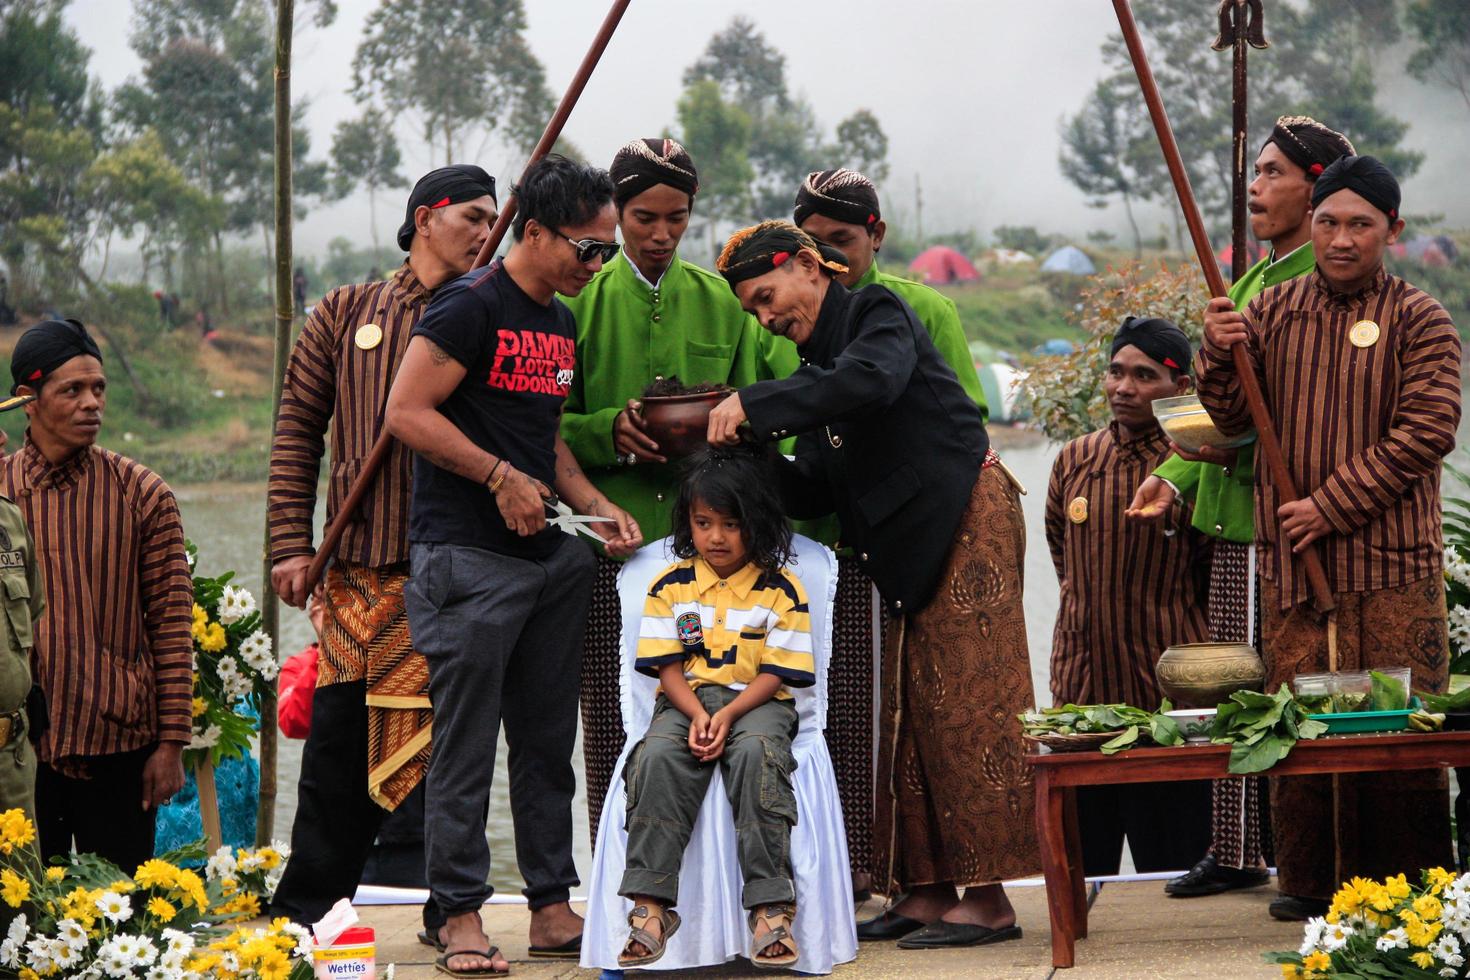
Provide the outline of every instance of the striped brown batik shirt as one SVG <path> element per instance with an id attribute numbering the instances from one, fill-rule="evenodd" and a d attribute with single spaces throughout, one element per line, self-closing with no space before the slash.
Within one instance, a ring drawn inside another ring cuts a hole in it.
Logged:
<path id="1" fill-rule="evenodd" d="M 1440 461 L 1453 450 L 1461 412 L 1459 336 L 1445 309 L 1423 291 L 1381 270 L 1371 283 L 1350 296 L 1335 292 L 1317 272 L 1266 290 L 1248 306 L 1249 348 L 1278 431 L 1287 464 L 1301 494 L 1310 495 L 1334 530 L 1317 542 L 1333 592 L 1350 593 L 1400 587 L 1442 572 Z M 1268 466 L 1259 465 L 1256 474 L 1256 528 L 1263 576 L 1279 584 L 1282 610 L 1309 598 L 1305 576 L 1276 515 L 1281 500 Z M 1224 432 L 1249 429 L 1250 418 L 1230 354 L 1207 346 L 1198 355 L 1200 398 Z"/>
<path id="2" fill-rule="evenodd" d="M 1052 648 L 1051 687 L 1055 703 L 1125 703 L 1153 711 L 1161 698 L 1153 670 L 1159 655 L 1171 644 L 1207 640 L 1206 600 L 1211 541 L 1191 527 L 1188 512 L 1180 505 L 1165 524 L 1129 522 L 1123 515 L 1139 486 L 1170 453 L 1167 439 L 1158 428 L 1123 441 L 1119 422 L 1064 445 L 1052 469 L 1046 507 L 1046 536 L 1060 585 L 1060 604 Z"/>
<path id="3" fill-rule="evenodd" d="M 328 524 L 334 519 L 383 426 L 384 411 L 390 386 L 414 328 L 431 295 L 405 262 L 388 281 L 343 286 L 328 293 L 312 311 L 290 356 L 271 453 L 268 495 L 272 561 L 314 554 L 313 521 L 320 467 L 330 429 L 331 460 L 326 515 Z M 411 481 L 411 453 L 396 442 L 383 468 L 342 538 L 334 557 L 377 568 L 408 560 L 407 525 Z"/>
<path id="4" fill-rule="evenodd" d="M 141 748 L 155 741 L 189 742 L 191 725 L 193 592 L 180 515 L 174 495 L 160 477 L 137 462 L 94 445 L 53 466 L 28 438 L 22 450 L 0 461 L 0 490 L 20 507 L 33 538 L 46 592 L 46 609 L 36 627 L 34 653 L 38 677 L 48 700 L 50 727 L 38 748 L 42 760 L 109 754 Z"/>

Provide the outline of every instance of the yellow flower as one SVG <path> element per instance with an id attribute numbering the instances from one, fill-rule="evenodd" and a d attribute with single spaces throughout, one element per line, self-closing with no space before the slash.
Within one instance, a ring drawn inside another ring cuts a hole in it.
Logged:
<path id="1" fill-rule="evenodd" d="M 40 980 L 40 975 L 34 970 L 27 967 L 20 970 L 18 975 L 20 980 Z"/>
<path id="2" fill-rule="evenodd" d="M 66 876 L 67 868 L 63 866 L 51 866 L 46 869 L 44 873 L 47 880 L 53 882 L 61 881 Z"/>
<path id="3" fill-rule="evenodd" d="M 192 698 L 191 711 L 192 717 L 196 718 L 202 716 L 207 711 L 208 705 L 206 699 L 199 697 Z"/>
<path id="4" fill-rule="evenodd" d="M 0 852 L 8 856 L 18 847 L 23 847 L 33 841 L 36 835 L 34 825 L 20 808 L 13 808 L 0 815 Z"/>
<path id="5" fill-rule="evenodd" d="M 227 922 L 244 921 L 257 917 L 261 913 L 259 901 L 256 896 L 246 893 L 241 893 L 214 908 L 212 914 Z"/>
<path id="6" fill-rule="evenodd" d="M 1418 966 L 1423 969 L 1428 970 L 1433 966 L 1434 959 L 1431 953 L 1421 951 L 1411 954 L 1410 959 Z"/>
<path id="7" fill-rule="evenodd" d="M 198 638 L 198 645 L 204 652 L 215 653 L 224 649 L 227 643 L 224 627 L 218 623 L 210 623 L 204 631 L 203 636 Z"/>
<path id="8" fill-rule="evenodd" d="M 1439 899 L 1429 894 L 1425 894 L 1414 900 L 1413 905 L 1414 910 L 1423 918 L 1427 920 L 1437 919 L 1442 911 L 1442 905 Z"/>
<path id="9" fill-rule="evenodd" d="M 112 882 L 107 889 L 120 894 L 126 894 L 136 890 L 137 886 L 131 879 L 124 878 Z"/>
<path id="10" fill-rule="evenodd" d="M 1407 883 L 1405 874 L 1401 874 L 1385 879 L 1384 884 L 1392 898 L 1397 899 L 1403 899 L 1408 897 L 1411 892 L 1411 888 Z"/>
<path id="11" fill-rule="evenodd" d="M 192 619 L 194 623 L 199 624 L 207 623 L 208 619 L 206 611 L 198 603 L 194 603 L 192 609 Z"/>
<path id="12" fill-rule="evenodd" d="M 173 905 L 161 897 L 152 897 L 147 904 L 147 911 L 161 923 L 168 923 L 176 916 L 177 911 Z"/>
<path id="13" fill-rule="evenodd" d="M 192 904 L 200 911 L 204 911 L 208 903 L 204 888 L 203 883 L 196 873 L 188 869 L 178 869 L 175 890 L 184 898 L 187 903 Z"/>
<path id="14" fill-rule="evenodd" d="M 179 869 L 170 863 L 153 857 L 137 868 L 134 878 L 138 886 L 145 888 L 170 888 L 174 887 L 179 878 Z"/>
<path id="15" fill-rule="evenodd" d="M 257 850 L 255 853 L 260 862 L 260 866 L 266 870 L 271 870 L 279 865 L 281 858 L 279 853 L 273 847 L 264 847 Z"/>
<path id="16" fill-rule="evenodd" d="M 0 898 L 8 905 L 13 908 L 18 908 L 30 897 L 30 883 L 8 868 L 0 870 Z"/>
<path id="17" fill-rule="evenodd" d="M 1303 958 L 1303 977 L 1309 978 L 1323 976 L 1331 967 L 1331 958 L 1326 952 L 1316 951 Z"/>
<path id="18" fill-rule="evenodd" d="M 1374 909 L 1380 912 L 1385 912 L 1391 910 L 1397 902 L 1386 887 L 1375 883 L 1368 896 L 1368 904 Z"/>
<path id="19" fill-rule="evenodd" d="M 1283 976 L 1283 980 L 1302 980 L 1303 974 L 1301 967 L 1292 963 L 1282 963 L 1281 966 Z"/>
<path id="20" fill-rule="evenodd" d="M 1455 875 L 1439 867 L 1429 869 L 1426 873 L 1426 880 L 1431 894 L 1438 895 L 1450 884 L 1455 880 Z"/>

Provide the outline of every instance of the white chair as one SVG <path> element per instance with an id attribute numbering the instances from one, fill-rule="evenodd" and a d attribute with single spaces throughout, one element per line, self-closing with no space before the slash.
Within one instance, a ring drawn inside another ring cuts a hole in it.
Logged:
<path id="1" fill-rule="evenodd" d="M 808 592 L 817 683 L 794 691 L 800 723 L 792 751 L 798 765 L 793 777 L 799 821 L 792 831 L 791 851 L 797 898 L 793 930 L 801 957 L 793 969 L 808 974 L 829 974 L 835 964 L 855 959 L 857 946 L 846 835 L 833 769 L 823 735 L 837 565 L 831 550 L 813 540 L 797 536 L 793 570 Z M 627 916 L 633 904 L 617 894 L 625 868 L 626 852 L 624 762 L 649 725 L 658 681 L 635 672 L 633 666 L 645 595 L 654 576 L 674 560 L 667 539 L 646 546 L 626 563 L 619 576 L 622 622 L 621 711 L 627 737 L 599 822 L 585 922 L 581 967 L 615 970 L 628 934 Z M 741 904 L 743 881 L 738 865 L 733 814 L 718 770 L 710 785 L 684 857 L 677 908 L 684 922 L 659 961 L 643 970 L 682 970 L 724 963 L 749 954 L 751 946 L 747 915 Z"/>

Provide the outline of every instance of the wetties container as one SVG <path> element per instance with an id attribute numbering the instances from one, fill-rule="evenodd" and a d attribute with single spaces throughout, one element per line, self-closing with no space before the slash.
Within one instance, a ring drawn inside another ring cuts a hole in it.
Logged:
<path id="1" fill-rule="evenodd" d="M 317 980 L 376 980 L 375 932 L 371 927 L 354 926 L 341 933 L 331 945 L 315 947 L 313 955 L 313 964 Z"/>

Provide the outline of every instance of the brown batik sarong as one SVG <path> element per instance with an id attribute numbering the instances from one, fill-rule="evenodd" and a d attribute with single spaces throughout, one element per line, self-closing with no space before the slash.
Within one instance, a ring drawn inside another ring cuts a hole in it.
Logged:
<path id="1" fill-rule="evenodd" d="M 1376 878 L 1405 872 L 1413 881 L 1423 868 L 1451 866 L 1451 846 L 1447 777 L 1443 769 L 1271 779 L 1272 818 L 1281 892 L 1296 897 L 1330 899 L 1342 882 L 1355 875 Z M 1442 576 L 1432 576 L 1403 587 L 1337 596 L 1338 670 L 1349 671 L 1389 666 L 1411 667 L 1413 688 L 1442 693 L 1449 677 L 1446 597 Z M 1297 674 L 1326 671 L 1328 667 L 1326 629 L 1315 609 L 1306 604 L 1281 612 L 1277 583 L 1262 580 L 1262 631 L 1269 689 L 1273 691 Z M 1333 809 L 1333 778 L 1338 781 L 1336 818 Z M 1340 867 L 1334 860 L 1334 840 Z"/>
<path id="2" fill-rule="evenodd" d="M 935 596 L 921 612 L 897 619 L 885 637 L 880 740 L 874 831 L 876 885 L 886 884 L 888 894 L 917 885 L 948 882 L 960 887 L 987 884 L 1038 874 L 1040 865 L 1034 818 L 1034 789 L 1016 717 L 1034 704 L 1022 599 L 1025 528 L 1017 491 L 998 465 L 982 470 L 956 532 Z"/>
<path id="3" fill-rule="evenodd" d="M 426 769 L 432 745 L 432 712 L 428 695 L 428 671 L 425 659 L 412 649 L 403 592 L 409 573 L 407 562 L 376 568 L 337 561 L 327 571 L 324 584 L 327 598 L 317 685 L 324 686 L 340 682 L 365 680 L 368 715 L 368 793 L 382 807 L 393 811 L 421 780 Z"/>

